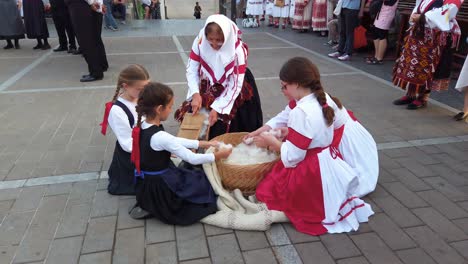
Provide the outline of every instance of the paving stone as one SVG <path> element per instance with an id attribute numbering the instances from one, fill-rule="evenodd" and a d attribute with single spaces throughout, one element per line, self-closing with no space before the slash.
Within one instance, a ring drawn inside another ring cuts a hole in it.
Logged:
<path id="1" fill-rule="evenodd" d="M 209 236 L 217 235 L 226 234 L 232 233 L 234 231 L 231 229 L 227 229 L 214 226 L 208 224 L 204 224 L 204 227 L 206 235 Z"/>
<path id="2" fill-rule="evenodd" d="M 421 197 L 433 207 L 449 219 L 454 219 L 459 218 L 468 217 L 468 212 L 459 207 L 456 203 L 452 202 L 438 191 L 432 190 L 427 191 L 419 192 L 416 194 Z"/>
<path id="3" fill-rule="evenodd" d="M 374 233 L 370 233 L 366 234 L 354 235 L 350 237 L 368 260 L 372 263 L 401 263 L 397 256 L 392 252 L 390 248 L 386 246 L 384 242 Z"/>
<path id="4" fill-rule="evenodd" d="M 430 264 L 436 264 L 434 260 L 426 253 L 420 248 L 415 248 L 413 249 L 408 249 L 404 250 L 396 251 L 396 253 L 404 263 L 409 264 L 419 263 Z"/>
<path id="5" fill-rule="evenodd" d="M 155 219 L 150 219 L 146 220 L 146 240 L 148 244 L 164 242 L 169 241 L 174 241 L 175 239 L 175 235 L 174 226 L 165 224 Z"/>
<path id="6" fill-rule="evenodd" d="M 177 256 L 176 245 L 174 241 L 170 242 L 168 242 L 150 245 L 147 246 L 146 251 L 146 264 L 177 264 Z"/>
<path id="7" fill-rule="evenodd" d="M 435 189 L 439 191 L 453 201 L 467 201 L 468 199 L 468 194 L 465 193 L 461 191 L 454 186 L 449 183 L 444 179 L 440 177 L 429 177 L 431 178 L 426 178 L 425 181 L 429 184 Z"/>
<path id="8" fill-rule="evenodd" d="M 14 200 L 8 200 L 10 201 L 6 200 L 8 201 L 0 201 L 0 212 L 8 212 L 11 208 L 14 202 Z"/>
<path id="9" fill-rule="evenodd" d="M 79 264 L 111 264 L 112 256 L 112 252 L 110 251 L 106 251 L 108 252 L 101 252 L 84 255 L 81 255 Z"/>
<path id="10" fill-rule="evenodd" d="M 373 201 L 394 221 L 400 226 L 403 227 L 415 226 L 422 225 L 422 222 L 409 210 L 400 203 L 393 197 L 387 197 L 383 198 L 373 198 Z"/>
<path id="11" fill-rule="evenodd" d="M 453 220 L 451 221 L 455 224 L 467 234 L 468 234 L 468 218 L 462 218 L 464 219 L 459 219 Z"/>
<path id="12" fill-rule="evenodd" d="M 412 208 L 425 207 L 429 205 L 422 199 L 403 185 L 401 182 L 396 182 L 394 183 L 389 183 L 383 184 L 383 187 L 402 203 L 404 205 L 409 208 Z"/>
<path id="13" fill-rule="evenodd" d="M 14 262 L 28 262 L 44 260 L 48 252 L 49 245 L 52 241 L 60 218 L 63 212 L 66 202 L 67 195 L 62 195 L 58 196 L 54 196 L 44 197 L 36 214 L 32 222 L 30 227 L 27 231 L 23 240 L 19 247 Z"/>
<path id="14" fill-rule="evenodd" d="M 11 263 L 12 260 L 14 256 L 17 246 L 0 246 L 0 263 Z"/>
<path id="15" fill-rule="evenodd" d="M 145 260 L 145 250 L 144 231 L 144 227 L 129 229 L 122 230 L 118 230 L 116 235 L 116 239 L 113 258 L 113 264 L 126 264 L 130 263 L 135 264 L 143 264 Z"/>
<path id="16" fill-rule="evenodd" d="M 405 148 L 399 148 L 382 150 L 383 153 L 389 157 L 393 159 L 398 158 L 412 156 L 411 147 L 407 147 Z"/>
<path id="17" fill-rule="evenodd" d="M 264 248 L 266 249 L 261 249 L 243 252 L 244 259 L 246 264 L 260 264 L 258 263 L 267 264 L 274 264 L 278 263 L 271 249 L 269 248 Z"/>
<path id="18" fill-rule="evenodd" d="M 325 247 L 326 247 L 329 253 L 336 259 L 347 258 L 355 256 L 358 256 L 362 255 L 358 248 L 356 247 L 347 234 L 327 234 L 320 236 L 320 239 Z"/>
<path id="19" fill-rule="evenodd" d="M 399 227 L 385 214 L 377 214 L 373 216 L 369 219 L 369 224 L 371 227 L 379 236 L 391 249 L 396 250 L 416 247 L 416 245 L 406 233 Z"/>
<path id="20" fill-rule="evenodd" d="M 464 209 L 464 210 L 468 212 L 468 201 L 464 202 L 459 202 L 458 205 Z"/>
<path id="21" fill-rule="evenodd" d="M 441 153 L 443 154 L 436 154 L 432 155 L 432 157 L 439 160 L 450 168 L 458 172 L 467 172 L 468 170 L 468 168 L 466 168 L 465 162 L 461 161 L 458 157 L 455 157 L 455 158 L 445 153 Z"/>
<path id="22" fill-rule="evenodd" d="M 235 231 L 241 250 L 245 251 L 270 247 L 266 237 L 264 232 L 256 231 L 245 231 L 237 230 Z"/>
<path id="23" fill-rule="evenodd" d="M 91 217 L 101 217 L 105 216 L 116 215 L 118 211 L 119 207 L 119 197 L 108 194 L 107 191 L 97 191 L 94 198 L 94 201 L 91 212 Z"/>
<path id="24" fill-rule="evenodd" d="M 64 194 L 68 194 L 70 193 L 73 186 L 72 183 L 61 183 L 59 184 L 52 184 L 47 186 L 45 192 L 45 196 L 59 195 Z"/>
<path id="25" fill-rule="evenodd" d="M 279 263 L 297 264 L 301 264 L 303 263 L 296 249 L 293 245 L 288 245 L 284 246 L 278 246 L 272 247 L 272 249 Z"/>
<path id="26" fill-rule="evenodd" d="M 421 150 L 427 154 L 433 154 L 442 153 L 442 150 L 441 150 L 435 146 L 431 145 L 426 145 L 428 146 L 418 146 L 417 148 Z"/>
<path id="27" fill-rule="evenodd" d="M 116 221 L 116 216 L 107 216 L 109 217 L 96 218 L 92 218 L 89 222 L 83 246 L 82 253 L 87 253 L 111 250 L 113 246 L 114 237 Z"/>
<path id="28" fill-rule="evenodd" d="M 0 190 L 0 201 L 9 200 L 15 200 L 19 196 L 22 189 L 18 188 L 13 188 L 15 189 L 4 189 Z"/>
<path id="29" fill-rule="evenodd" d="M 450 242 L 454 241 L 458 241 L 468 239 L 468 237 L 463 231 L 442 215 L 433 208 L 419 208 L 412 211 L 422 220 L 433 230 L 440 236 Z"/>
<path id="30" fill-rule="evenodd" d="M 463 241 L 455 242 L 449 244 L 458 251 L 460 255 L 461 255 L 467 259 L 468 259 L 468 240 Z"/>
<path id="31" fill-rule="evenodd" d="M 369 263 L 366 258 L 362 257 L 352 257 L 354 258 L 350 258 L 342 259 L 337 261 L 337 264 L 369 264 Z"/>
<path id="32" fill-rule="evenodd" d="M 433 165 L 429 165 L 428 168 L 438 173 L 436 174 L 441 177 L 446 179 L 447 181 L 456 186 L 464 185 L 468 185 L 468 179 L 464 177 L 463 176 L 462 174 L 455 171 L 443 164 L 437 164 Z"/>
<path id="33" fill-rule="evenodd" d="M 63 217 L 56 234 L 56 238 L 65 237 L 83 235 L 85 235 L 87 225 L 89 218 L 91 208 L 91 204 L 71 204 L 69 203 L 65 209 Z"/>
<path id="34" fill-rule="evenodd" d="M 11 207 L 11 212 L 19 212 L 35 210 L 39 205 L 43 196 L 43 195 L 45 188 L 44 186 L 33 186 L 35 187 L 31 187 L 23 188 L 23 189 L 20 195 L 15 201 L 15 202 L 12 208 Z"/>
<path id="35" fill-rule="evenodd" d="M 399 180 L 398 179 L 387 171 L 387 170 L 380 168 L 379 171 L 378 182 L 381 183 L 395 182 Z"/>
<path id="36" fill-rule="evenodd" d="M 182 264 L 210 264 L 212 263 L 210 259 L 208 258 L 201 258 L 203 259 L 199 259 L 193 260 L 179 262 Z"/>
<path id="37" fill-rule="evenodd" d="M 362 199 L 362 200 L 371 206 L 371 208 L 374 212 L 375 213 L 379 213 L 383 212 L 383 210 L 375 204 L 375 202 L 370 199 L 371 198 L 367 196 L 367 197 L 360 198 Z"/>
<path id="38" fill-rule="evenodd" d="M 180 261 L 198 258 L 208 257 L 209 255 L 205 237 L 203 227 L 201 223 L 197 223 L 189 226 L 176 226 L 176 236 L 179 258 Z"/>
<path id="39" fill-rule="evenodd" d="M 225 264 L 232 263 L 234 264 L 239 263 L 244 263 L 236 238 L 234 234 L 223 234 L 225 235 L 212 236 L 208 237 L 208 243 L 211 255 L 212 263 L 215 264 L 219 263 L 222 264 L 227 263 Z"/>
<path id="40" fill-rule="evenodd" d="M 270 245 L 274 246 L 278 246 L 291 244 L 291 242 L 286 232 L 281 224 L 272 224 L 270 228 L 265 233 Z"/>
<path id="41" fill-rule="evenodd" d="M 107 178 L 105 179 L 101 179 L 103 178 L 99 179 L 97 187 L 98 192 L 100 190 L 107 190 L 108 184 L 109 182 Z"/>
<path id="42" fill-rule="evenodd" d="M 70 194 L 69 203 L 70 204 L 74 205 L 75 204 L 80 204 L 87 203 L 92 204 L 94 195 L 96 191 L 97 182 L 94 180 L 90 181 L 80 182 L 77 182 L 73 184 L 73 188 Z"/>
<path id="43" fill-rule="evenodd" d="M 438 263 L 451 263 L 455 264 L 464 263 L 463 257 L 459 255 L 456 251 L 445 242 L 427 226 L 422 226 L 418 227 L 412 227 L 405 230 L 420 246 L 427 253 Z"/>
<path id="44" fill-rule="evenodd" d="M 304 264 L 311 263 L 322 263 L 320 264 L 335 263 L 333 259 L 327 251 L 327 250 L 321 242 L 308 242 L 310 243 L 306 243 L 296 244 L 295 247 L 298 253 L 302 260 Z"/>
<path id="45" fill-rule="evenodd" d="M 379 151 L 379 163 L 380 167 L 387 169 L 395 169 L 403 167 L 398 163 L 393 160 L 393 159 L 386 155 L 381 151 Z"/>
<path id="46" fill-rule="evenodd" d="M 119 200 L 118 220 L 117 221 L 117 229 L 122 229 L 139 227 L 143 227 L 145 222 L 144 220 L 138 220 L 131 218 L 128 212 L 130 206 L 133 206 L 135 203 L 135 198 L 132 198 L 128 199 L 123 199 Z"/>
<path id="47" fill-rule="evenodd" d="M 319 241 L 319 237 L 315 236 L 313 236 L 299 232 L 297 231 L 291 223 L 283 223 L 282 225 L 287 233 L 289 238 L 292 243 L 297 244 L 295 243 L 310 242 Z"/>
<path id="48" fill-rule="evenodd" d="M 367 223 L 360 223 L 357 231 L 352 231 L 348 233 L 351 235 L 362 234 L 366 233 L 373 232 L 372 228 L 370 227 L 369 223 L 365 222 Z"/>
<path id="49" fill-rule="evenodd" d="M 0 246 L 4 246 L 17 245 L 19 244 L 31 221 L 33 216 L 34 216 L 34 212 L 25 212 L 21 213 L 16 213 L 10 214 L 5 218 L 3 222 L 0 226 Z"/>
<path id="50" fill-rule="evenodd" d="M 409 189 L 413 191 L 420 191 L 433 189 L 433 188 L 407 169 L 405 168 L 402 168 L 398 169 L 394 169 L 389 172 L 393 175 L 400 181 Z"/>
<path id="51" fill-rule="evenodd" d="M 429 165 L 436 164 L 440 163 L 440 161 L 433 158 L 429 155 L 426 153 L 415 147 L 410 149 L 410 157 L 414 159 L 418 162 L 423 165 Z"/>
<path id="52" fill-rule="evenodd" d="M 375 190 L 367 196 L 365 197 L 368 198 L 383 198 L 391 196 L 390 193 L 387 192 L 385 188 L 384 189 L 380 183 L 378 185 L 377 183 Z"/>
<path id="53" fill-rule="evenodd" d="M 435 146 L 440 149 L 442 152 L 446 153 L 450 156 L 459 160 L 467 160 L 462 158 L 466 156 L 466 152 L 459 150 L 456 146 L 459 144 L 457 143 L 454 144 L 440 144 Z"/>
<path id="54" fill-rule="evenodd" d="M 395 160 L 410 171 L 415 175 L 418 177 L 425 177 L 436 176 L 437 174 L 429 169 L 424 165 L 420 163 L 415 159 L 411 157 L 407 157 L 405 158 L 401 158 L 395 159 Z"/>
<path id="55" fill-rule="evenodd" d="M 83 240 L 83 236 L 79 236 L 77 237 L 73 237 L 58 239 L 56 239 L 52 242 L 49 254 L 45 263 L 48 264 L 79 263 L 78 262 L 79 257 Z"/>

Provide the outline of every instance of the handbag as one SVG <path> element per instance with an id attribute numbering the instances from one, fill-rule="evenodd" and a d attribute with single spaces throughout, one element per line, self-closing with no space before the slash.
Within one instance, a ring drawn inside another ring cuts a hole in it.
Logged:
<path id="1" fill-rule="evenodd" d="M 284 7 L 285 5 L 285 0 L 275 0 L 275 4 L 273 4 L 277 7 Z"/>
<path id="2" fill-rule="evenodd" d="M 357 49 L 368 46 L 367 45 L 367 41 L 366 32 L 367 30 L 361 25 L 357 27 L 356 27 L 354 31 L 354 49 Z"/>
<path id="3" fill-rule="evenodd" d="M 337 4 L 333 12 L 334 15 L 339 16 L 341 12 L 343 1 L 344 0 L 339 0 L 337 3 Z"/>

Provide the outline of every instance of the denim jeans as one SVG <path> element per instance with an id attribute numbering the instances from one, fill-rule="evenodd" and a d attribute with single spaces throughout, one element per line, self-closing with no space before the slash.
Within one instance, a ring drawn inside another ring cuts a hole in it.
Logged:
<path id="1" fill-rule="evenodd" d="M 106 27 L 110 27 L 117 28 L 117 24 L 112 14 L 112 1 L 108 0 L 104 0 L 104 5 L 106 6 L 107 10 L 107 11 L 104 15 L 104 19 L 105 25 Z"/>
<path id="2" fill-rule="evenodd" d="M 346 8 L 342 8 L 339 19 L 340 31 L 340 37 L 338 49 L 338 52 L 347 54 L 352 56 L 354 45 L 354 30 L 359 24 L 359 10 L 348 9 Z"/>

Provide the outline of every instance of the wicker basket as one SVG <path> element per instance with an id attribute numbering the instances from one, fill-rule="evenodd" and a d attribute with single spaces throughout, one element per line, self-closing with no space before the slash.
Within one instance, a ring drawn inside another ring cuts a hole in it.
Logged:
<path id="1" fill-rule="evenodd" d="M 222 181 L 224 188 L 230 191 L 239 188 L 244 195 L 251 195 L 255 193 L 256 187 L 263 178 L 272 168 L 278 159 L 271 162 L 252 165 L 238 165 L 228 164 L 220 160 L 216 161 L 216 165 Z M 242 138 L 249 133 L 243 132 L 239 133 L 229 133 L 213 138 L 213 140 L 224 142 L 226 144 L 231 144 L 235 146 L 242 143 Z"/>

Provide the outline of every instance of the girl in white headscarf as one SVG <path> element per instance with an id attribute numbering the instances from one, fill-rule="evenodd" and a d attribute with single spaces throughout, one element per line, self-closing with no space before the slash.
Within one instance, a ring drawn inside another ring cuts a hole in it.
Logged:
<path id="1" fill-rule="evenodd" d="M 229 132 L 251 132 L 261 127 L 263 122 L 260 100 L 253 75 L 247 67 L 248 47 L 241 39 L 241 33 L 237 26 L 230 19 L 223 15 L 213 15 L 208 17 L 205 26 L 194 40 L 187 68 L 186 75 L 189 87 L 187 95 L 187 99 L 175 113 L 175 118 L 181 122 L 185 113 L 190 112 L 197 113 L 201 108 L 205 108 L 209 111 L 210 139 L 219 135 Z"/>

